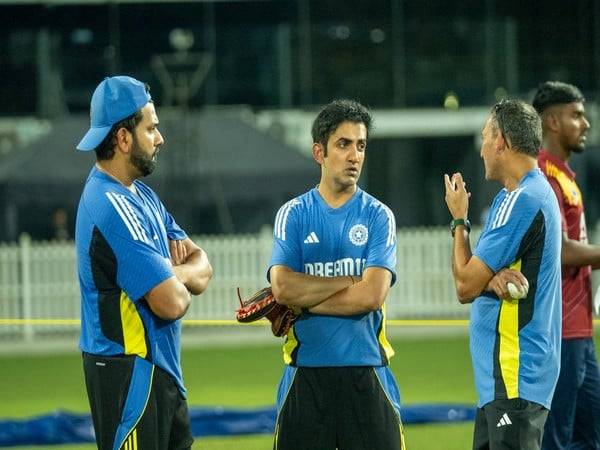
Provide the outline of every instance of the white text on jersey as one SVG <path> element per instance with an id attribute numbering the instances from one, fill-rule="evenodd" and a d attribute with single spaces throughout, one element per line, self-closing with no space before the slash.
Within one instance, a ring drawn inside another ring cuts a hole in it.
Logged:
<path id="1" fill-rule="evenodd" d="M 306 274 L 325 277 L 329 277 L 347 275 L 355 275 L 360 276 L 362 273 L 367 260 L 363 258 L 358 258 L 354 259 L 350 258 L 345 258 L 330 262 L 324 262 L 304 263 L 304 271 Z"/>

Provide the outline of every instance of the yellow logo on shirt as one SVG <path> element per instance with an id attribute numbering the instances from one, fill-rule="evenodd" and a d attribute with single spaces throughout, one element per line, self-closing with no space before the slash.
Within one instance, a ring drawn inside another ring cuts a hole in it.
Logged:
<path id="1" fill-rule="evenodd" d="M 553 164 L 547 160 L 546 165 L 546 172 L 547 176 L 556 179 L 563 193 L 563 197 L 566 203 L 573 206 L 577 206 L 581 205 L 582 201 L 581 193 L 576 183 L 568 175 Z"/>

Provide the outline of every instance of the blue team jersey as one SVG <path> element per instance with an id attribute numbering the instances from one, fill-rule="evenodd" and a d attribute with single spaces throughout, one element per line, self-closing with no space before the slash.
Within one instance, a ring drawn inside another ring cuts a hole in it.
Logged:
<path id="1" fill-rule="evenodd" d="M 560 211 L 552 189 L 539 169 L 534 169 L 526 174 L 516 189 L 510 192 L 505 189 L 501 190 L 494 199 L 483 231 L 474 252 L 494 273 L 506 267 L 519 269 L 529 281 L 529 291 L 527 297 L 521 300 L 499 299 L 492 293 L 485 292 L 475 299 L 471 309 L 470 346 L 480 407 L 496 399 L 524 398 L 549 408 L 559 373 L 561 325 L 561 236 Z"/>
<path id="2" fill-rule="evenodd" d="M 316 188 L 282 205 L 277 215 L 274 226 L 274 244 L 269 266 L 284 265 L 295 271 L 317 276 L 330 277 L 344 275 L 361 275 L 366 267 L 380 267 L 391 271 L 393 284 L 396 278 L 396 229 L 394 216 L 388 207 L 360 189 L 341 207 L 333 208 L 326 204 Z M 345 317 L 303 313 L 287 335 L 284 347 L 284 360 L 287 365 L 308 367 L 357 366 L 385 366 L 394 353 L 385 335 L 385 307 L 377 311 Z"/>
<path id="3" fill-rule="evenodd" d="M 181 321 L 165 321 L 153 314 L 143 296 L 155 286 L 172 276 L 168 239 L 183 239 L 187 237 L 151 189 L 140 181 L 134 181 L 135 193 L 95 167 L 89 174 L 78 208 L 76 228 L 76 240 L 79 280 L 81 292 L 81 326 L 80 349 L 85 352 L 97 355 L 136 355 L 147 360 L 160 367 L 173 376 L 181 391 L 185 395 L 180 360 Z"/>

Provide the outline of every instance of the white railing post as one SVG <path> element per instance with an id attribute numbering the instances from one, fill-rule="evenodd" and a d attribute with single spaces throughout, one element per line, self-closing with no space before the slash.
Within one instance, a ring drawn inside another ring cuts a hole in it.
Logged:
<path id="1" fill-rule="evenodd" d="M 28 342 L 33 341 L 34 335 L 34 328 L 31 322 L 32 316 L 31 277 L 31 239 L 29 235 L 23 232 L 20 237 L 20 252 L 21 274 L 21 289 L 22 311 L 24 321 L 23 330 L 24 340 Z"/>
<path id="2" fill-rule="evenodd" d="M 273 229 L 271 225 L 266 225 L 260 228 L 259 235 L 259 240 L 261 260 L 260 262 L 261 266 L 260 276 L 262 283 L 266 283 L 266 273 L 267 265 L 271 256 L 272 247 L 273 243 Z"/>

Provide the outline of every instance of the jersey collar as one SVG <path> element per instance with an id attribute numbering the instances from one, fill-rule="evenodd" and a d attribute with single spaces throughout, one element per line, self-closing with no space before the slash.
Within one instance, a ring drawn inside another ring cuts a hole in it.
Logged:
<path id="1" fill-rule="evenodd" d="M 344 204 L 339 207 L 335 208 L 331 207 L 323 198 L 319 192 L 318 187 L 313 188 L 313 194 L 316 200 L 321 207 L 326 211 L 332 213 L 343 213 L 347 211 L 358 199 L 362 193 L 361 188 L 357 186 L 355 193 Z"/>
<path id="2" fill-rule="evenodd" d="M 566 173 L 570 178 L 575 179 L 576 175 L 575 173 L 566 162 L 561 159 L 557 156 L 550 152 L 545 149 L 540 149 L 539 159 L 543 161 L 547 160 L 556 166 L 562 171 Z"/>

